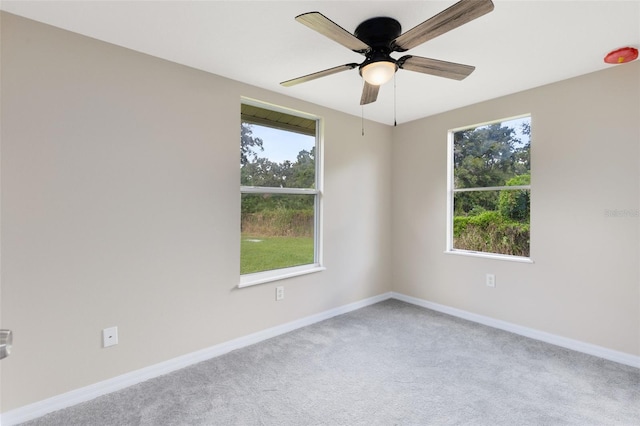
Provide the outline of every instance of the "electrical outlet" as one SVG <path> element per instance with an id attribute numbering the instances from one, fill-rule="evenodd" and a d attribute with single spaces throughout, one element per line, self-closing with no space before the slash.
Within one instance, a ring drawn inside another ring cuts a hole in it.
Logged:
<path id="1" fill-rule="evenodd" d="M 104 348 L 116 345 L 118 344 L 118 331 L 117 327 L 109 327 L 111 328 L 107 328 L 103 329 L 102 333 L 103 341 L 103 346 Z"/>
<path id="2" fill-rule="evenodd" d="M 495 282 L 495 275 L 493 274 L 486 274 L 486 286 L 491 287 L 495 287 L 496 283 Z"/>
<path id="3" fill-rule="evenodd" d="M 279 286 L 277 287 L 276 288 L 276 301 L 280 301 L 284 299 L 284 288 L 283 286 Z"/>

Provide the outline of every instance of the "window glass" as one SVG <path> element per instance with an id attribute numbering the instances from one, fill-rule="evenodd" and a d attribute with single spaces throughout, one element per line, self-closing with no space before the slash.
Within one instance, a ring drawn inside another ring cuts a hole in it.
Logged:
<path id="1" fill-rule="evenodd" d="M 531 181 L 530 158 L 531 133 L 530 116 L 455 131 L 451 132 L 452 188 L 450 188 L 451 206 L 450 226 L 451 230 L 450 250 L 461 250 L 473 252 L 529 257 L 530 233 L 530 203 Z"/>
<path id="2" fill-rule="evenodd" d="M 241 274 L 245 274 L 314 263 L 314 238 L 315 226 L 314 195 L 272 194 L 242 194 L 242 214 L 241 263 Z"/>
<path id="3" fill-rule="evenodd" d="M 241 148 L 240 165 L 241 189 L 241 274 L 245 275 L 307 265 L 319 266 L 319 191 L 317 181 L 317 141 L 314 121 L 307 118 L 301 119 L 280 111 L 271 112 L 253 107 L 252 113 L 278 118 L 272 122 L 262 117 L 258 122 L 244 115 L 241 124 Z M 308 126 L 302 129 L 291 124 L 302 121 Z"/>
<path id="4" fill-rule="evenodd" d="M 241 159 L 241 185 L 246 186 L 289 188 L 314 188 L 316 175 L 315 164 L 315 137 L 294 132 L 247 123 L 242 123 L 242 130 L 247 140 L 243 143 L 244 150 Z"/>

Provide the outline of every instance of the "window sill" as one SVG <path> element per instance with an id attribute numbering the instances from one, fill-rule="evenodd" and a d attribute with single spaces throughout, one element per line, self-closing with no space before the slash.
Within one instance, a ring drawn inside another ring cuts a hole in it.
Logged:
<path id="1" fill-rule="evenodd" d="M 303 275 L 324 271 L 326 268 L 318 264 L 312 264 L 308 265 L 304 265 L 295 267 L 279 269 L 270 271 L 261 272 L 250 274 L 241 275 L 239 285 L 238 283 L 238 288 L 242 288 L 265 283 L 281 280 Z"/>
<path id="2" fill-rule="evenodd" d="M 489 259 L 498 260 L 502 260 L 521 263 L 535 263 L 531 258 L 519 256 L 505 255 L 488 253 L 478 252 L 463 250 L 446 250 L 445 254 L 459 255 L 464 256 L 485 258 Z"/>

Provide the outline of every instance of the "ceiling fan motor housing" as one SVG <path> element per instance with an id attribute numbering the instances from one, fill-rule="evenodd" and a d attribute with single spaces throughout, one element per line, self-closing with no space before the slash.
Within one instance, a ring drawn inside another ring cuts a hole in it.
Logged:
<path id="1" fill-rule="evenodd" d="M 392 49 L 392 43 L 401 33 L 401 24 L 396 20 L 389 17 L 376 17 L 367 20 L 358 25 L 354 33 L 356 37 L 364 42 L 371 47 L 370 51 L 366 53 L 366 60 L 359 66 L 360 74 L 362 74 L 362 68 L 372 63 L 384 61 L 385 62 L 391 62 L 397 65 L 396 61 L 390 56 Z"/>
<path id="2" fill-rule="evenodd" d="M 363 41 L 374 49 L 379 48 L 384 48 L 391 49 L 391 42 L 397 38 L 401 33 L 401 24 L 396 20 L 389 17 L 376 17 L 367 20 L 358 25 L 354 33 L 357 38 Z"/>

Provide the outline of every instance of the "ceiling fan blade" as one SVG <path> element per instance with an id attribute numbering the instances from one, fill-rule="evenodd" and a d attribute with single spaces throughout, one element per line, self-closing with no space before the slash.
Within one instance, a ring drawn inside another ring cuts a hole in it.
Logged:
<path id="1" fill-rule="evenodd" d="M 360 105 L 364 105 L 375 102 L 377 98 L 380 86 L 378 85 L 372 85 L 365 81 L 364 80 L 364 85 L 360 103 Z"/>
<path id="2" fill-rule="evenodd" d="M 299 15 L 295 18 L 297 21 L 340 44 L 358 53 L 364 53 L 370 50 L 370 46 L 365 43 L 343 28 L 325 16 L 318 12 L 310 12 Z"/>
<path id="3" fill-rule="evenodd" d="M 397 62 L 399 68 L 422 73 L 458 80 L 462 80 L 472 73 L 476 67 L 467 65 L 422 57 L 409 55 L 406 55 L 399 59 Z"/>
<path id="4" fill-rule="evenodd" d="M 393 50 L 398 51 L 404 51 L 408 50 L 458 27 L 490 12 L 495 8 L 491 0 L 461 0 L 443 11 L 397 37 L 392 43 Z"/>
<path id="5" fill-rule="evenodd" d="M 283 86 L 288 87 L 320 78 L 326 76 L 352 69 L 358 67 L 358 64 L 354 63 L 342 65 L 321 71 L 317 72 L 293 79 L 279 83 Z"/>

